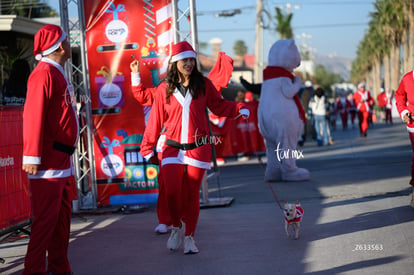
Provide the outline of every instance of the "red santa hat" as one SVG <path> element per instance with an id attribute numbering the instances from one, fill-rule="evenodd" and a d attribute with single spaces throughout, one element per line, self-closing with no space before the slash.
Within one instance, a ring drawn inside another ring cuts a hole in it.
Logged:
<path id="1" fill-rule="evenodd" d="M 249 91 L 248 90 L 245 94 L 245 101 L 249 102 L 253 101 L 253 93 Z"/>
<path id="2" fill-rule="evenodd" d="M 170 60 L 171 62 L 175 62 L 183 59 L 190 58 L 196 58 L 196 53 L 190 44 L 186 41 L 183 41 L 173 45 L 172 48 L 171 58 Z"/>
<path id="3" fill-rule="evenodd" d="M 358 89 L 360 89 L 364 88 L 365 90 L 365 84 L 366 83 L 362 82 L 358 84 Z"/>
<path id="4" fill-rule="evenodd" d="M 66 33 L 58 26 L 50 24 L 47 24 L 40 29 L 34 36 L 34 53 L 36 60 L 40 60 L 44 56 L 48 55 L 58 49 L 60 45 L 60 43 L 66 39 Z"/>

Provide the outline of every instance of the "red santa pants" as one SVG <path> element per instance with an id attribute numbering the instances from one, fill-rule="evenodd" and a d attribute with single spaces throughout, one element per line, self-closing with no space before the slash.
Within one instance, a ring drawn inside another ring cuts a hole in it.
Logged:
<path id="1" fill-rule="evenodd" d="M 356 113 L 355 111 L 350 111 L 350 117 L 352 126 L 354 126 L 355 119 Z"/>
<path id="2" fill-rule="evenodd" d="M 347 129 L 348 125 L 348 112 L 341 112 L 340 114 L 342 123 L 342 127 L 343 129 Z"/>
<path id="3" fill-rule="evenodd" d="M 172 221 L 172 225 L 175 227 L 181 227 L 181 218 L 185 217 L 184 221 L 186 225 L 185 236 L 194 235 L 199 217 L 200 205 L 199 191 L 205 170 L 194 166 L 177 164 L 167 164 L 162 167 L 163 178 L 167 196 L 169 210 Z"/>
<path id="4" fill-rule="evenodd" d="M 167 197 L 165 186 L 162 176 L 162 172 L 161 166 L 159 166 L 158 183 L 159 188 L 158 192 L 157 207 L 157 215 L 159 223 L 160 224 L 170 225 L 172 224 L 171 220 L 170 213 L 168 206 L 168 202 Z"/>
<path id="5" fill-rule="evenodd" d="M 362 134 L 366 133 L 367 130 L 369 125 L 369 119 L 370 113 L 366 111 L 358 111 L 359 127 L 361 135 Z"/>
<path id="6" fill-rule="evenodd" d="M 388 108 L 385 108 L 385 121 L 388 122 L 392 123 L 392 109 Z"/>
<path id="7" fill-rule="evenodd" d="M 25 260 L 23 275 L 35 273 L 45 274 L 46 270 L 46 251 L 48 255 L 48 269 L 56 274 L 70 272 L 71 270 L 67 255 L 68 249 L 70 231 L 71 209 L 71 201 L 74 197 L 73 190 L 75 180 L 71 177 L 62 179 L 42 179 L 30 180 L 32 211 L 34 219 L 31 225 L 31 233 Z"/>

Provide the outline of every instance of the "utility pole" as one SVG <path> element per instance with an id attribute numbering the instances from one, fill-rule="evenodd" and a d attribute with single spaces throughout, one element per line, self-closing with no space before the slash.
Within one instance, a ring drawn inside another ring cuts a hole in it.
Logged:
<path id="1" fill-rule="evenodd" d="M 257 0 L 256 9 L 256 23 L 255 28 L 256 32 L 255 45 L 255 54 L 254 75 L 254 83 L 261 83 L 263 79 L 262 80 L 263 62 L 263 47 L 262 43 L 263 39 L 263 19 L 262 15 L 263 9 L 263 0 Z"/>

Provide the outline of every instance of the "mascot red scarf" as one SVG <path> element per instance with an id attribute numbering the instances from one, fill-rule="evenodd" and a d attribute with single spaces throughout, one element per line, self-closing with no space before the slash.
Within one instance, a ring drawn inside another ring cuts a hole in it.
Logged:
<path id="1" fill-rule="evenodd" d="M 267 66 L 263 71 L 263 76 L 264 80 L 267 80 L 280 77 L 287 77 L 291 79 L 292 81 L 294 80 L 294 76 L 292 73 L 285 69 L 281 67 L 273 66 Z M 297 93 L 293 98 L 296 105 L 298 109 L 299 115 L 299 116 L 305 124 L 305 113 L 299 97 Z"/>

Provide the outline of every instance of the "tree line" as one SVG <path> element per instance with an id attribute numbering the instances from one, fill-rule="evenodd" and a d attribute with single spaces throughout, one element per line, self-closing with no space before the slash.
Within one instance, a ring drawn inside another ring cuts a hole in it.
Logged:
<path id="1" fill-rule="evenodd" d="M 374 4 L 374 10 L 370 15 L 369 27 L 363 38 L 359 44 L 356 58 L 353 62 L 351 72 L 351 80 L 355 83 L 364 81 L 369 89 L 376 95 L 382 88 L 390 89 L 395 91 L 398 87 L 399 81 L 404 74 L 412 70 L 414 51 L 414 0 L 377 0 Z"/>

